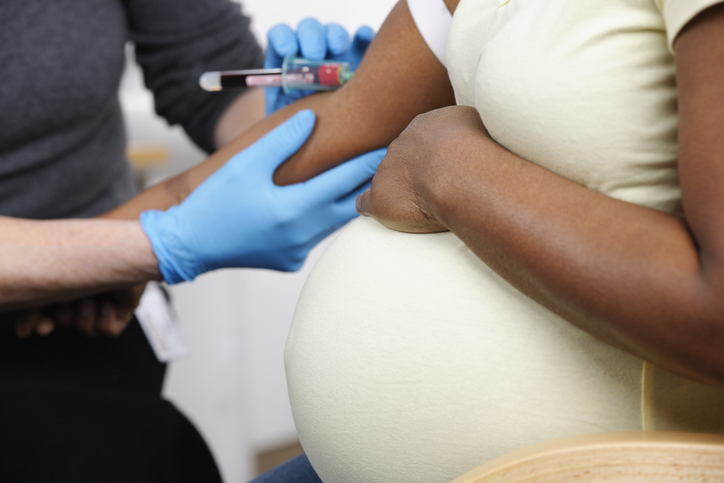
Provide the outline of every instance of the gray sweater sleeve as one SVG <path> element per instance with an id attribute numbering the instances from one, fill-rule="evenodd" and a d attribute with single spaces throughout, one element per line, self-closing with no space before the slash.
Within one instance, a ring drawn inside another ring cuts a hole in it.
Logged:
<path id="1" fill-rule="evenodd" d="M 181 124 L 196 144 L 209 153 L 215 150 L 213 135 L 216 123 L 226 107 L 243 92 L 239 90 L 210 93 L 203 91 L 198 84 L 199 75 L 205 71 L 259 68 L 263 63 L 263 55 L 259 45 L 249 29 L 250 19 L 242 14 L 239 5 L 228 0 L 125 0 L 129 25 L 129 37 L 135 44 L 136 59 L 143 69 L 145 84 L 154 94 L 156 112 L 171 124 Z"/>

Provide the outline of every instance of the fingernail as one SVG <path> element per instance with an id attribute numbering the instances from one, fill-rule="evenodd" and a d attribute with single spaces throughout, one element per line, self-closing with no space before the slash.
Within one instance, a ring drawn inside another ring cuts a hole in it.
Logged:
<path id="1" fill-rule="evenodd" d="M 26 338 L 31 334 L 32 330 L 27 325 L 21 324 L 17 324 L 16 327 L 16 336 L 19 338 Z"/>
<path id="2" fill-rule="evenodd" d="M 363 197 L 366 195 L 367 191 L 366 191 L 361 194 L 361 196 L 360 194 L 356 200 L 356 209 L 359 214 L 363 216 L 369 216 L 366 212 L 364 206 Z"/>
<path id="3" fill-rule="evenodd" d="M 33 320 L 35 316 L 34 314 L 27 315 L 27 313 L 17 317 L 15 325 L 15 333 L 18 338 L 25 338 L 29 337 L 32 333 L 33 329 Z"/>
<path id="4" fill-rule="evenodd" d="M 37 325 L 35 329 L 36 333 L 42 336 L 46 336 L 52 333 L 54 329 L 54 322 L 47 318 L 40 321 Z"/>

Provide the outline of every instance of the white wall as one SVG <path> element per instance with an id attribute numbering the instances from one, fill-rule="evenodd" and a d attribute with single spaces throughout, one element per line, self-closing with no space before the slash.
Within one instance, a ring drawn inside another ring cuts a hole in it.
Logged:
<path id="1" fill-rule="evenodd" d="M 172 287 L 172 292 L 181 323 L 181 330 L 190 349 L 190 355 L 171 364 L 164 392 L 197 426 L 211 446 L 226 482 L 242 482 L 252 478 L 253 458 L 257 451 L 294 440 L 295 433 L 287 398 L 283 364 L 283 348 L 297 297 L 312 265 L 327 245 L 327 240 L 313 252 L 302 270 L 294 275 L 257 270 L 223 271 L 202 276 L 196 282 Z M 246 0 L 243 10 L 253 18 L 252 28 L 261 42 L 265 43 L 264 33 L 276 23 L 285 22 L 295 26 L 305 16 L 313 16 L 325 22 L 336 21 L 352 31 L 364 23 L 377 30 L 395 0 L 371 0 L 352 2 L 337 0 Z M 147 172 L 149 181 L 157 181 L 199 162 L 205 156 L 189 142 L 178 128 L 169 128 L 153 114 L 152 101 L 144 90 L 136 67 L 131 63 L 122 86 L 122 101 L 127 117 L 130 142 L 137 145 L 164 145 L 172 152 L 169 165 Z"/>

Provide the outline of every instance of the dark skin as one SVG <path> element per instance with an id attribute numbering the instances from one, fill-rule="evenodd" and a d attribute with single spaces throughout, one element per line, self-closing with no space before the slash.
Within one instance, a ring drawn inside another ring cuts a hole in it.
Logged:
<path id="1" fill-rule="evenodd" d="M 486 264 L 527 295 L 584 330 L 617 347 L 683 375 L 724 388 L 724 215 L 724 141 L 724 4 L 701 12 L 679 35 L 674 44 L 679 98 L 679 171 L 685 219 L 604 196 L 516 156 L 491 139 L 475 109 L 457 106 L 431 112 L 416 118 L 390 148 L 373 181 L 372 187 L 358 199 L 358 210 L 392 229 L 418 233 L 450 230 L 460 237 Z"/>
<path id="2" fill-rule="evenodd" d="M 145 283 L 127 288 L 77 300 L 52 304 L 41 309 L 31 309 L 23 312 L 16 323 L 15 331 L 17 336 L 22 338 L 30 336 L 34 332 L 40 335 L 48 335 L 54 330 L 56 325 L 63 329 L 73 328 L 82 334 L 91 337 L 100 334 L 113 337 L 120 335 L 125 330 L 132 319 L 135 310 L 145 289 Z"/>
<path id="3" fill-rule="evenodd" d="M 415 27 L 404 0 L 393 9 L 368 49 L 354 76 L 344 87 L 336 91 L 309 96 L 277 111 L 254 126 L 235 140 L 215 153 L 202 163 L 170 180 L 148 189 L 117 209 L 105 214 L 104 218 L 125 219 L 136 219 L 141 212 L 150 208 L 165 209 L 182 201 L 189 193 L 233 155 L 247 147 L 300 110 L 312 109 L 318 118 L 310 140 L 276 171 L 274 181 L 281 186 L 307 180 L 347 160 L 375 149 L 384 147 L 397 137 L 416 115 L 437 108 L 454 104 L 454 96 L 445 70 L 429 50 Z M 411 90 L 406 80 L 422 66 L 430 67 L 425 77 Z"/>
<path id="4" fill-rule="evenodd" d="M 367 51 L 353 78 L 342 88 L 337 91 L 309 96 L 270 115 L 195 167 L 167 181 L 151 187 L 120 207 L 101 216 L 110 219 L 137 219 L 141 212 L 150 209 L 164 210 L 183 201 L 188 194 L 233 155 L 249 146 L 273 128 L 303 109 L 313 109 L 318 120 L 310 140 L 275 173 L 275 183 L 283 185 L 304 181 L 345 161 L 375 149 L 387 146 L 417 114 L 455 103 L 453 92 L 444 68 L 429 50 L 414 24 L 403 0 L 391 12 Z M 97 331 L 109 335 L 119 335 L 127 325 L 143 290 L 135 289 L 130 292 L 126 290 L 94 296 L 74 305 L 66 303 L 51 306 L 42 311 L 29 311 L 17 327 L 18 335 L 26 336 L 35 331 L 46 334 L 53 330 L 53 317 L 62 325 L 72 325 L 86 335 L 95 335 Z M 422 67 L 427 75 L 411 89 L 407 80 Z"/>

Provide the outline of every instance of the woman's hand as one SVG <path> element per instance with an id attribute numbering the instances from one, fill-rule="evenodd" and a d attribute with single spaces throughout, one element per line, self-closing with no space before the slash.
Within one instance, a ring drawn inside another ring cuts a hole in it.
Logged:
<path id="1" fill-rule="evenodd" d="M 467 156 L 462 148 L 473 142 L 492 142 L 476 110 L 465 106 L 451 106 L 417 116 L 391 145 L 372 182 L 371 188 L 364 192 L 357 200 L 357 209 L 360 214 L 372 217 L 389 228 L 399 231 L 415 233 L 441 232 L 449 230 L 437 215 L 437 204 L 443 202 L 439 197 L 441 183 L 452 183 L 474 164 L 474 159 Z"/>
<path id="2" fill-rule="evenodd" d="M 24 338 L 34 333 L 43 336 L 48 335 L 54 331 L 56 327 L 67 329 L 73 328 L 82 334 L 91 337 L 99 334 L 112 337 L 117 337 L 123 333 L 132 319 L 135 310 L 145 289 L 145 284 L 140 284 L 128 288 L 66 302 L 25 310 L 19 314 L 15 329 L 17 337 Z"/>

